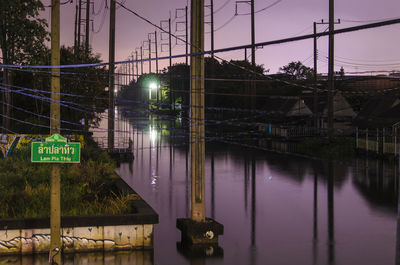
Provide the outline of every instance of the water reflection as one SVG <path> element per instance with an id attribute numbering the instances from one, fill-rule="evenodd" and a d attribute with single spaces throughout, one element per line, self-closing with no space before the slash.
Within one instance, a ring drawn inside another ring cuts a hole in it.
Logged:
<path id="1" fill-rule="evenodd" d="M 335 245 L 334 218 L 334 173 L 333 162 L 329 160 L 328 165 L 328 187 L 327 189 L 328 203 L 328 246 L 329 244 L 328 251 L 328 256 L 329 264 L 335 264 Z"/>
<path id="2" fill-rule="evenodd" d="M 155 237 L 155 264 L 193 264 L 197 262 L 209 264 L 277 264 L 393 264 L 397 252 L 395 231 L 398 219 L 396 214 L 397 200 L 398 171 L 390 163 L 373 160 L 361 160 L 345 162 L 321 161 L 256 151 L 230 145 L 213 143 L 206 145 L 206 202 L 207 214 L 225 225 L 225 234 L 220 239 L 220 245 L 225 250 L 223 259 L 212 260 L 195 258 L 193 253 L 188 256 L 182 256 L 175 246 L 181 236 L 175 227 L 175 218 L 189 215 L 190 186 L 188 164 L 188 146 L 183 144 L 185 138 L 173 138 L 179 135 L 178 131 L 172 128 L 169 135 L 164 135 L 159 131 L 159 139 L 152 143 L 149 131 L 138 129 L 135 146 L 141 146 L 134 161 L 132 174 L 127 164 L 121 164 L 120 173 L 124 178 L 160 215 L 160 224 L 156 226 Z M 156 190 L 152 186 L 154 174 L 158 177 Z M 156 165 L 155 174 L 150 170 L 155 160 Z M 162 124 L 153 127 L 167 129 Z"/>
<path id="3" fill-rule="evenodd" d="M 76 265 L 80 264 L 101 265 L 120 265 L 124 264 L 128 265 L 153 265 L 154 255 L 153 251 L 120 251 L 116 252 L 102 252 L 84 253 L 68 254 L 64 254 L 62 258 L 62 265 Z M 48 254 L 39 254 L 37 255 L 9 256 L 5 257 L 0 257 L 0 264 L 19 265 L 43 265 L 48 264 Z"/>

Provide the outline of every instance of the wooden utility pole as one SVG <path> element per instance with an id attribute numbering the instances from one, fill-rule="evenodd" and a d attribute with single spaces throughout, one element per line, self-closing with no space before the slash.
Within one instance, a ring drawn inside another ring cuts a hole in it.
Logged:
<path id="1" fill-rule="evenodd" d="M 191 120 L 190 124 L 191 154 L 191 176 L 192 180 L 191 197 L 191 219 L 197 222 L 205 222 L 205 168 L 205 159 L 204 104 L 204 55 L 196 55 L 191 57 L 191 94 L 190 108 Z M 192 0 L 191 3 L 192 8 L 191 21 L 191 54 L 201 52 L 204 50 L 204 0 Z"/>
<path id="2" fill-rule="evenodd" d="M 57 264 L 61 264 L 61 235 L 60 230 L 61 220 L 60 197 L 60 166 L 56 164 L 51 165 L 50 188 L 50 241 L 49 264 L 53 264 L 54 261 Z M 60 133 L 60 68 L 52 68 L 51 85 L 51 96 L 52 100 L 50 106 L 50 134 Z M 60 65 L 60 0 L 52 0 L 51 5 L 51 65 Z"/>
<path id="3" fill-rule="evenodd" d="M 115 66 L 114 68 L 115 54 L 115 0 L 110 0 L 110 17 L 109 40 L 109 98 L 108 121 L 108 149 L 110 150 L 114 148 L 114 116 L 115 118 L 114 109 L 115 108 L 114 101 L 114 74 Z"/>
<path id="4" fill-rule="evenodd" d="M 90 13 L 90 0 L 86 0 L 86 26 L 85 31 L 86 29 L 85 40 L 85 49 L 87 55 L 89 51 L 89 37 L 90 31 L 89 31 Z"/>
<path id="5" fill-rule="evenodd" d="M 334 121 L 334 108 L 333 104 L 334 82 L 334 0 L 329 0 L 329 47 L 328 70 L 328 137 L 331 139 L 333 135 L 334 131 L 333 123 Z"/>

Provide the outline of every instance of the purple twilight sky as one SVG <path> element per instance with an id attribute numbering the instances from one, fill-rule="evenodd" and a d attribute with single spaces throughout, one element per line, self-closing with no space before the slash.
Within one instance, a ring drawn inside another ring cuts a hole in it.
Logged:
<path id="1" fill-rule="evenodd" d="M 400 24 L 350 33 L 335 36 L 335 67 L 337 71 L 342 65 L 346 72 L 383 71 L 400 70 Z M 261 42 L 313 33 L 313 22 L 323 19 L 328 22 L 329 0 L 255 0 L 255 12 L 271 5 L 271 7 L 256 14 L 255 22 L 256 26 L 256 42 Z M 338 28 L 349 27 L 399 17 L 400 2 L 396 0 L 335 0 L 335 19 L 341 19 L 341 24 L 334 27 Z M 250 15 L 235 15 L 235 0 L 214 0 L 215 22 L 215 49 L 251 43 Z M 140 19 L 117 5 L 116 16 L 116 61 L 126 60 L 147 38 L 149 32 L 155 32 L 155 27 Z M 270 69 L 270 73 L 276 73 L 280 67 L 292 61 L 300 61 L 313 68 L 313 40 L 302 41 L 280 45 L 268 46 L 256 50 L 256 63 L 264 65 L 265 69 Z M 118 0 L 126 6 L 158 25 L 160 21 L 168 19 L 171 13 L 172 25 L 172 31 L 179 35 L 184 34 L 183 27 L 176 28 L 176 22 L 184 20 L 184 11 L 177 12 L 180 18 L 176 18 L 176 9 L 183 8 L 187 5 L 187 0 L 148 0 L 144 1 Z M 95 16 L 91 11 L 95 33 L 91 32 L 90 42 L 95 52 L 100 53 L 103 60 L 108 62 L 109 9 L 105 8 L 105 2 L 110 0 L 93 0 Z M 74 25 L 76 0 L 72 3 L 63 5 L 61 9 L 61 43 L 67 45 L 73 45 L 74 39 Z M 319 55 L 318 72 L 327 73 L 327 60 L 328 48 L 327 37 L 321 37 L 318 41 L 318 51 Z M 244 58 L 244 49 L 217 55 L 227 60 Z M 250 5 L 243 3 L 238 5 L 238 14 L 246 14 L 250 12 Z M 173 42 L 173 55 L 184 53 L 184 45 L 177 45 Z M 159 56 L 168 56 L 168 45 L 163 46 L 163 51 L 159 50 Z M 206 50 L 210 49 L 210 34 L 206 34 L 205 43 Z M 50 7 L 43 14 L 50 24 Z M 318 25 L 318 32 L 326 30 L 328 25 Z M 160 69 L 168 65 L 168 60 L 160 61 Z M 206 23 L 204 31 L 209 32 L 210 28 Z M 44 5 L 50 4 L 50 0 L 43 0 Z M 210 13 L 209 8 L 205 7 L 206 15 Z M 180 62 L 184 59 L 175 59 L 173 63 Z M 168 41 L 159 39 L 158 42 L 168 43 Z M 82 11 L 82 19 L 85 19 L 85 11 Z M 145 62 L 144 70 L 148 71 L 148 66 Z M 210 0 L 205 0 L 205 5 L 209 4 Z M 209 21 L 210 16 L 206 16 L 205 21 Z M 221 28 L 229 19 L 231 21 Z M 84 34 L 84 24 L 81 30 Z M 151 68 L 155 69 L 155 62 Z"/>

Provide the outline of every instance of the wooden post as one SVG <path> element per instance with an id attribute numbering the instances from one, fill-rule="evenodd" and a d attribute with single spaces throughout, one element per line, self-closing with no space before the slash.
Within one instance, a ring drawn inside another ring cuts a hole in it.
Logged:
<path id="1" fill-rule="evenodd" d="M 50 241 L 49 264 L 61 264 L 61 239 L 60 228 L 61 220 L 60 197 L 60 165 L 54 164 L 51 169 L 50 184 Z M 52 68 L 51 85 L 51 96 L 52 100 L 50 104 L 50 134 L 60 133 L 60 68 Z M 52 0 L 51 5 L 52 5 L 51 12 L 51 65 L 60 65 L 60 0 Z"/>
<path id="2" fill-rule="evenodd" d="M 366 151 L 368 152 L 369 145 L 368 144 L 368 137 L 369 139 L 368 134 L 368 127 L 366 130 Z"/>

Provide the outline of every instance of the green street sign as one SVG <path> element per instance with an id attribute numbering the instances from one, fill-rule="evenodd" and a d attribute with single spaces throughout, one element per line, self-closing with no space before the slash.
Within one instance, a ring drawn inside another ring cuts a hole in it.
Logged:
<path id="1" fill-rule="evenodd" d="M 55 134 L 50 137 L 46 138 L 45 142 L 31 142 L 31 162 L 38 163 L 80 163 L 80 142 L 67 142 L 67 139 L 58 134 Z"/>

